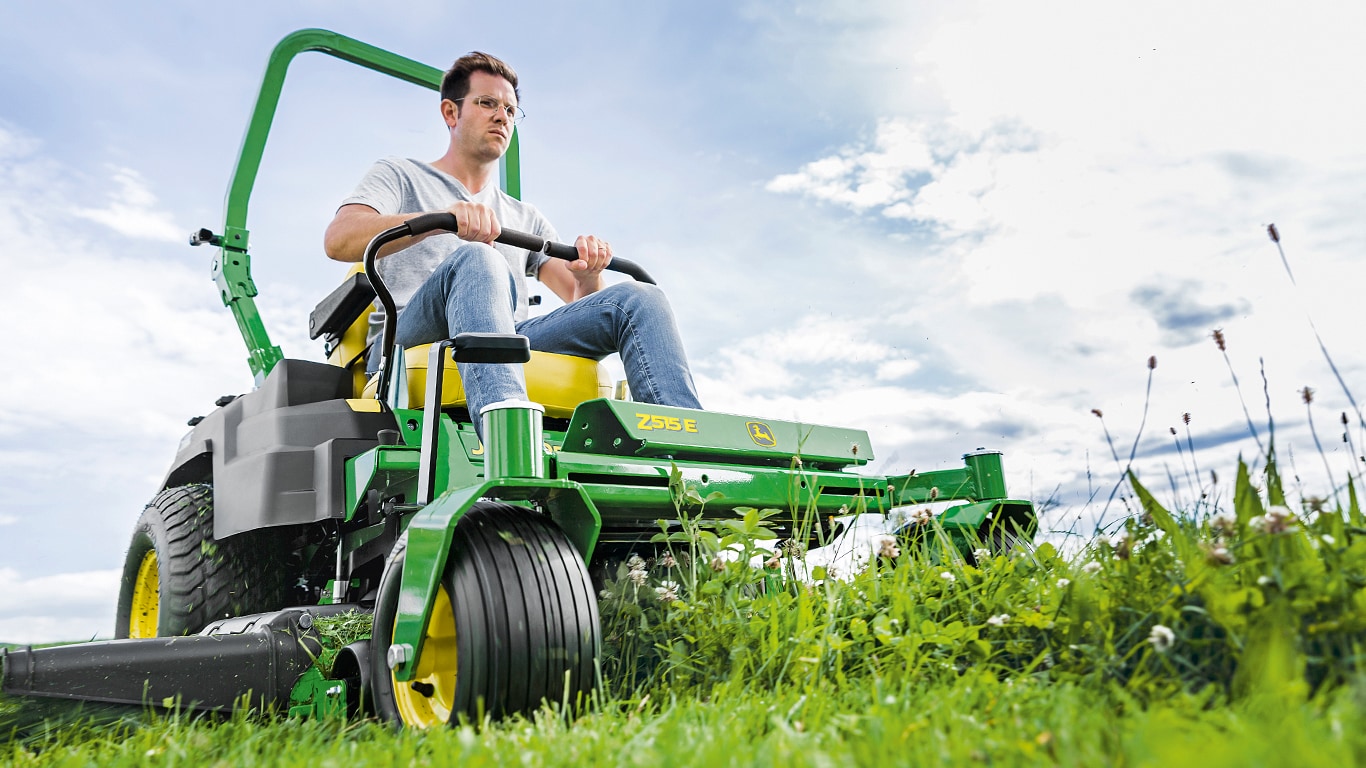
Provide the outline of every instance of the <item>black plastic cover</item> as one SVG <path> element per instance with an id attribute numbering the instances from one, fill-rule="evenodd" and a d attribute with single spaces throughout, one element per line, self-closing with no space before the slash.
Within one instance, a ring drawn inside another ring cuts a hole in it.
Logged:
<path id="1" fill-rule="evenodd" d="M 368 311 L 376 295 L 375 291 L 367 275 L 363 273 L 357 273 L 352 275 L 320 302 L 310 314 L 309 323 L 310 339 L 316 339 L 325 334 L 329 336 L 340 336 L 359 318 L 362 312 Z"/>

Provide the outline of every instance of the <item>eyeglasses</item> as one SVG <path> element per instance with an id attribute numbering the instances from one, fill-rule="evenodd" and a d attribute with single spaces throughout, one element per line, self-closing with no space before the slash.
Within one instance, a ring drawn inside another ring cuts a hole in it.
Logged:
<path id="1" fill-rule="evenodd" d="M 476 97 L 463 97 L 452 101 L 459 102 L 468 99 L 488 112 L 495 112 L 501 108 L 510 122 L 515 125 L 520 123 L 526 116 L 519 106 L 505 104 L 499 100 L 489 96 L 480 96 Z"/>

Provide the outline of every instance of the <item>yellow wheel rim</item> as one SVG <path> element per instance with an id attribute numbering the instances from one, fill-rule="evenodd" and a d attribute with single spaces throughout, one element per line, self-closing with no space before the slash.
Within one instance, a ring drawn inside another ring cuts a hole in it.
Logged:
<path id="1" fill-rule="evenodd" d="M 413 681 L 404 682 L 391 678 L 397 708 L 404 723 L 409 726 L 424 728 L 445 724 L 449 721 L 454 700 L 457 678 L 457 657 L 456 630 L 451 602 L 445 587 L 439 587 L 423 642 Z"/>
<path id="2" fill-rule="evenodd" d="M 141 561 L 133 587 L 129 625 L 129 638 L 152 638 L 157 637 L 159 613 L 159 570 L 155 550 L 149 550 Z"/>

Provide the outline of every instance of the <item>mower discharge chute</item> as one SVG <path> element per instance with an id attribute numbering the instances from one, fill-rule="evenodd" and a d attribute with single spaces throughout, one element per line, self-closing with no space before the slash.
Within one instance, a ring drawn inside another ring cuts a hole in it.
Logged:
<path id="1" fill-rule="evenodd" d="M 441 71 L 328 31 L 304 30 L 287 36 L 272 53 L 229 190 L 222 234 L 200 229 L 190 242 L 214 246 L 213 277 L 246 342 L 255 390 L 224 399 L 186 435 L 160 489 L 137 524 L 123 574 L 114 641 L 11 651 L 3 657 L 3 691 L 10 694 L 225 710 L 244 703 L 321 714 L 363 709 L 410 726 L 429 726 L 469 716 L 526 712 L 546 701 L 578 701 L 595 686 L 601 639 L 594 576 L 608 573 L 678 515 L 674 484 L 720 499 L 702 508 L 708 518 L 735 518 L 737 507 L 791 509 L 820 520 L 831 516 L 958 500 L 937 518 L 970 558 L 969 540 L 1003 547 L 1034 535 L 1034 506 L 1008 496 L 998 452 L 968 453 L 961 468 L 890 477 L 856 473 L 874 457 L 866 431 L 638 403 L 613 397 L 613 383 L 597 361 L 529 351 L 524 337 L 468 334 L 416 349 L 393 346 L 394 305 L 373 264 L 382 244 L 415 233 L 456 227 L 450 214 L 423 215 L 377 236 L 367 249 L 364 270 L 352 273 L 311 315 L 310 335 L 324 340 L 328 364 L 286 358 L 271 342 L 255 306 L 248 250 L 247 206 L 288 64 L 299 52 L 315 50 L 436 90 Z M 525 363 L 529 401 L 494 403 L 482 414 L 484 442 L 475 435 L 454 364 Z M 372 636 L 324 654 L 314 622 L 349 611 L 373 612 Z M 379 373 L 366 377 L 363 358 L 369 309 L 376 299 L 387 308 Z M 502 241 L 562 258 L 576 258 L 573 248 L 505 230 Z M 500 185 L 512 197 L 521 195 L 516 133 L 501 166 Z M 794 513 L 778 534 L 811 540 L 815 531 Z M 615 258 L 610 268 L 653 282 L 640 266 Z"/>

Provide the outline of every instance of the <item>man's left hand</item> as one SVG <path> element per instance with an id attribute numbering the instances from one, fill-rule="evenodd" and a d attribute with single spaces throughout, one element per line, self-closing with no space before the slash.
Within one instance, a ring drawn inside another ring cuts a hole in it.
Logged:
<path id="1" fill-rule="evenodd" d="M 580 259 L 566 263 L 576 280 L 583 282 L 598 279 L 601 273 L 611 261 L 612 255 L 611 247 L 609 243 L 592 235 L 581 235 L 574 241 Z"/>

